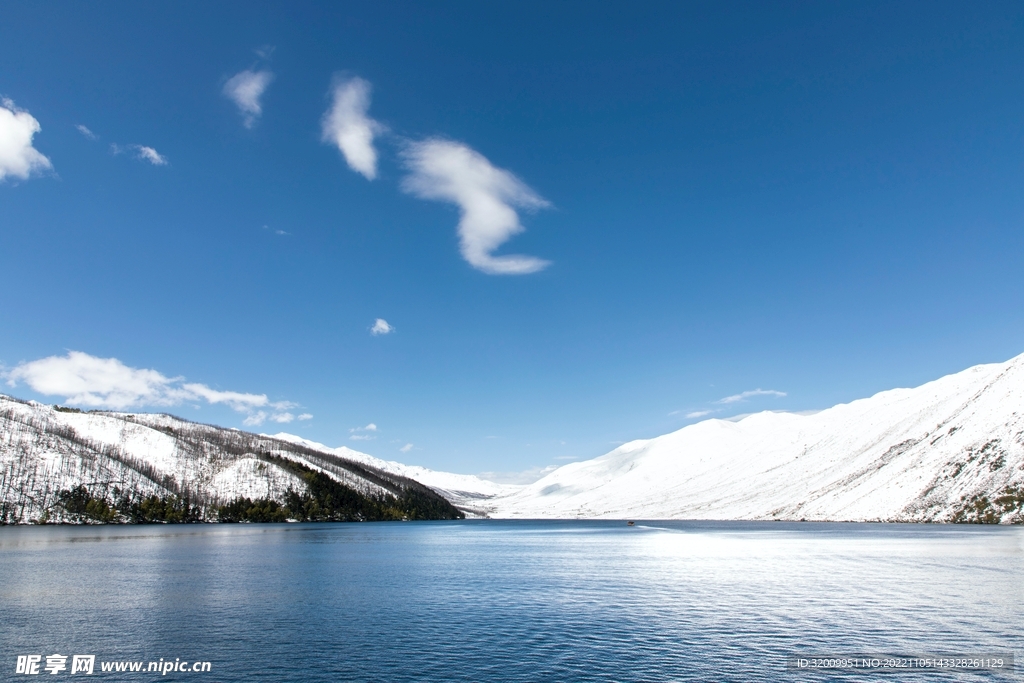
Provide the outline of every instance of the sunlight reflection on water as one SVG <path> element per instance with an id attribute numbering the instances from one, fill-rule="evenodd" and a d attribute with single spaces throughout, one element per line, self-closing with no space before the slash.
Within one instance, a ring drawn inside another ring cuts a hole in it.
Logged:
<path id="1" fill-rule="evenodd" d="M 934 654 L 1022 653 L 1024 613 L 1024 529 L 927 525 L 639 522 L 635 528 L 612 522 L 475 521 L 462 523 L 0 528 L 0 606 L 6 622 L 0 633 L 0 666 L 13 668 L 16 654 L 95 653 L 98 660 L 179 658 L 213 662 L 211 681 L 514 681 L 834 680 L 845 678 L 785 671 L 786 657 L 795 654 Z M 941 680 L 1020 680 L 1020 676 L 947 672 Z M 924 680 L 935 673 L 870 674 L 885 681 Z M 144 680 L 140 674 L 104 674 L 104 680 Z M 164 681 L 196 679 L 200 674 L 169 674 Z"/>

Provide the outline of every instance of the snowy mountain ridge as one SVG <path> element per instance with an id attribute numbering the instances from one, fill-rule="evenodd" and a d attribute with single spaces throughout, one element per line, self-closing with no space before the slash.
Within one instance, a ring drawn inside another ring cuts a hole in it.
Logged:
<path id="1" fill-rule="evenodd" d="M 424 501 L 436 500 L 447 507 L 444 497 L 400 472 L 374 467 L 372 458 L 346 449 L 319 449 L 286 440 L 186 421 L 169 415 L 84 411 L 18 400 L 0 394 L 0 523 L 74 520 L 60 504 L 61 493 L 83 485 L 91 495 L 108 500 L 127 494 L 133 497 L 181 496 L 209 511 L 242 498 L 282 502 L 290 490 L 301 492 L 309 490 L 302 473 L 317 472 L 365 497 L 401 496 L 409 490 L 418 491 Z"/>
<path id="2" fill-rule="evenodd" d="M 474 475 L 457 474 L 432 470 L 419 466 L 412 466 L 394 461 L 386 461 L 344 446 L 332 448 L 320 443 L 307 440 L 292 434 L 282 432 L 271 436 L 276 439 L 303 445 L 314 450 L 332 453 L 340 457 L 359 462 L 376 469 L 420 482 L 442 495 L 457 507 L 473 515 L 482 515 L 488 508 L 488 501 L 502 495 L 510 495 L 523 487 L 516 485 L 504 485 L 482 479 Z"/>
<path id="3" fill-rule="evenodd" d="M 706 420 L 657 438 L 629 442 L 598 458 L 566 465 L 527 486 L 500 485 L 471 475 L 452 474 L 380 459 L 345 447 L 332 448 L 290 434 L 260 435 L 189 422 L 168 415 L 81 411 L 0 397 L 0 521 L 22 523 L 45 518 L 61 520 L 58 493 L 82 484 L 98 495 L 121 490 L 140 495 L 184 494 L 211 507 L 242 497 L 281 501 L 290 489 L 302 489 L 302 478 L 285 461 L 316 471 L 367 495 L 396 494 L 410 485 L 440 496 L 470 515 L 503 518 L 595 518 L 950 522 L 955 521 L 1024 522 L 1024 354 L 1004 363 L 976 366 L 911 389 L 896 389 L 820 411 L 801 413 L 762 412 L 738 418 Z"/>
<path id="4" fill-rule="evenodd" d="M 495 499 L 486 507 L 491 516 L 513 518 L 602 518 L 887 521 L 1024 521 L 1024 354 L 1004 363 L 977 366 L 912 389 L 896 389 L 811 414 L 763 412 L 736 421 L 709 419 L 657 438 L 629 442 L 598 458 L 566 465 L 521 490 Z"/>

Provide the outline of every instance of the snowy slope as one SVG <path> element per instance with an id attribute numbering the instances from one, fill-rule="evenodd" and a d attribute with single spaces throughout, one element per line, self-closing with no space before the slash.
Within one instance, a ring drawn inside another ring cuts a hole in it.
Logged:
<path id="1" fill-rule="evenodd" d="M 300 443 L 189 422 L 167 415 L 77 411 L 21 401 L 0 394 L 0 521 L 22 523 L 48 516 L 53 520 L 62 520 L 62 510 L 56 505 L 59 492 L 83 484 L 95 495 L 110 498 L 125 493 L 145 495 L 187 494 L 192 501 L 209 509 L 241 497 L 282 500 L 287 490 L 305 491 L 306 485 L 296 474 L 274 462 L 275 458 L 293 461 L 320 472 L 366 495 L 399 494 L 407 488 L 422 486 L 400 471 L 375 467 L 373 458 L 347 449 L 312 448 Z"/>
<path id="2" fill-rule="evenodd" d="M 431 488 L 449 500 L 452 504 L 469 513 L 480 515 L 490 508 L 489 502 L 499 496 L 512 494 L 521 489 L 521 486 L 498 484 L 475 476 L 436 471 L 417 466 L 411 466 L 393 461 L 387 461 L 344 447 L 333 448 L 283 432 L 273 435 L 275 439 L 300 444 L 319 451 L 329 452 L 344 458 L 359 462 L 380 470 L 417 481 Z"/>
<path id="3" fill-rule="evenodd" d="M 1024 355 L 1005 363 L 977 366 L 912 389 L 896 389 L 810 415 L 764 412 L 735 421 L 711 419 L 657 438 L 630 442 L 599 458 L 566 465 L 519 491 L 490 501 L 489 513 L 494 517 L 858 520 L 947 521 L 975 495 L 995 496 L 1008 486 L 1024 484 Z M 1003 521 L 1023 520 L 1019 511 L 1003 516 Z"/>

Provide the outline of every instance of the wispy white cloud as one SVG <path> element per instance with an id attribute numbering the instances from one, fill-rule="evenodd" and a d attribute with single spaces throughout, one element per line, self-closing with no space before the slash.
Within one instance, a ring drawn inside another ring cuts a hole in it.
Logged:
<path id="1" fill-rule="evenodd" d="M 399 451 L 403 453 L 407 453 L 409 452 L 414 448 L 414 444 L 410 443 L 406 443 L 405 445 L 398 449 Z"/>
<path id="2" fill-rule="evenodd" d="M 378 430 L 377 424 L 370 423 L 363 427 L 357 427 L 349 429 L 350 433 L 350 439 L 358 441 L 368 441 L 376 438 L 375 434 Z"/>
<path id="3" fill-rule="evenodd" d="M 237 106 L 243 118 L 243 125 L 247 128 L 252 128 L 262 113 L 261 98 L 275 76 L 268 70 L 253 71 L 246 69 L 230 78 L 224 85 L 223 94 Z"/>
<path id="4" fill-rule="evenodd" d="M 243 420 L 243 424 L 247 426 L 258 426 L 263 424 L 267 417 L 267 413 L 264 411 L 257 411 L 250 414 Z"/>
<path id="5" fill-rule="evenodd" d="M 745 401 L 750 398 L 760 396 L 765 396 L 784 397 L 788 394 L 784 392 L 773 390 L 765 390 L 758 388 L 758 389 L 741 392 L 741 393 L 725 397 L 714 402 L 718 404 L 731 404 Z"/>
<path id="6" fill-rule="evenodd" d="M 83 124 L 76 124 L 75 127 L 82 135 L 91 140 L 95 140 L 99 137 L 96 134 Z"/>
<path id="7" fill-rule="evenodd" d="M 330 108 L 324 115 L 322 121 L 322 141 L 337 146 L 351 169 L 361 174 L 369 180 L 375 179 L 377 172 L 377 152 L 373 144 L 375 136 L 385 131 L 386 127 L 368 116 L 371 88 L 370 83 L 358 77 L 347 79 L 338 79 L 332 87 L 332 103 Z"/>
<path id="8" fill-rule="evenodd" d="M 377 318 L 374 324 L 370 329 L 371 335 L 384 335 L 392 333 L 395 329 L 395 328 L 382 318 Z"/>
<path id="9" fill-rule="evenodd" d="M 147 161 L 153 165 L 162 166 L 169 163 L 166 157 L 162 156 L 152 147 L 136 144 L 126 145 L 122 145 L 115 143 L 111 143 L 110 148 L 112 154 L 117 155 L 131 151 L 134 152 L 137 159 Z"/>
<path id="10" fill-rule="evenodd" d="M 250 426 L 257 426 L 261 425 L 268 419 L 277 423 L 289 423 L 297 418 L 290 412 L 274 412 L 268 413 L 261 410 L 260 411 L 252 412 L 243 420 L 243 424 Z M 282 404 L 272 404 L 270 405 L 279 407 Z M 286 405 L 294 405 L 287 402 L 281 402 Z"/>
<path id="11" fill-rule="evenodd" d="M 534 257 L 522 255 L 495 256 L 493 252 L 511 237 L 524 231 L 515 208 L 536 209 L 550 206 L 548 202 L 508 171 L 495 167 L 482 155 L 462 143 L 435 138 L 409 144 L 403 152 L 404 163 L 411 173 L 403 182 L 403 190 L 423 199 L 449 202 L 458 206 L 461 213 L 458 231 L 462 256 L 475 268 L 489 274 L 512 275 L 534 273 L 548 266 L 550 262 Z"/>
<path id="12" fill-rule="evenodd" d="M 33 147 L 33 136 L 42 130 L 39 122 L 27 111 L 18 108 L 12 100 L 5 98 L 0 101 L 0 183 L 9 177 L 24 180 L 35 174 L 52 169 L 52 164 L 48 158 Z"/>
<path id="13" fill-rule="evenodd" d="M 195 383 L 188 383 L 180 386 L 191 396 L 201 398 L 212 404 L 224 404 L 238 411 L 242 412 L 254 408 L 268 406 L 284 409 L 292 406 L 291 402 L 282 402 L 271 404 L 264 394 L 252 394 L 229 391 L 221 391 L 213 389 L 203 384 Z"/>
<path id="14" fill-rule="evenodd" d="M 270 401 L 267 395 L 217 390 L 204 384 L 185 382 L 183 377 L 168 377 L 155 370 L 129 367 L 116 358 L 101 358 L 77 351 L 69 351 L 66 356 L 52 356 L 20 364 L 3 375 L 12 388 L 22 382 L 41 395 L 64 397 L 65 403 L 92 408 L 120 410 L 147 406 L 168 407 L 187 402 L 204 401 L 209 404 L 223 404 L 247 416 L 243 422 L 247 425 L 258 425 L 268 418 L 280 422 L 289 422 L 293 417 L 287 411 L 297 405 L 288 401 Z"/>
<path id="15" fill-rule="evenodd" d="M 688 419 L 694 419 L 704 417 L 714 413 L 718 411 L 712 410 L 699 410 L 686 413 L 685 417 Z"/>
<path id="16" fill-rule="evenodd" d="M 137 158 L 147 161 L 154 165 L 162 166 L 168 164 L 167 159 L 156 151 L 154 148 L 142 145 L 132 145 L 137 154 Z"/>
<path id="17" fill-rule="evenodd" d="M 250 426 L 259 426 L 267 419 L 279 423 L 288 423 L 297 418 L 291 413 L 286 411 L 287 408 L 296 406 L 295 404 L 287 401 L 280 402 L 268 402 L 268 406 L 272 409 L 269 413 L 262 410 L 254 411 L 250 409 L 245 409 L 248 413 L 247 417 L 243 420 L 244 424 Z M 239 407 L 235 410 L 243 411 Z"/>
<path id="18" fill-rule="evenodd" d="M 308 420 L 313 419 L 313 415 L 309 413 L 303 413 L 299 415 L 298 414 L 297 419 L 300 421 L 304 421 Z"/>

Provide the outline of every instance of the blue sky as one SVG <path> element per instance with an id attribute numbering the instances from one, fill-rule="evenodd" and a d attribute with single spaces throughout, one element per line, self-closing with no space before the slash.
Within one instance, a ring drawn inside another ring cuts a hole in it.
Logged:
<path id="1" fill-rule="evenodd" d="M 672 3 L 647 5 L 587 3 L 153 3 L 53 4 L 10 2 L 0 29 L 0 143 L 0 169 L 0 265 L 6 292 L 0 312 L 0 353 L 7 394 L 38 400 L 168 411 L 195 420 L 306 437 L 428 467 L 464 472 L 521 472 L 599 455 L 621 442 L 666 433 L 700 418 L 758 411 L 816 409 L 1024 353 L 1024 167 L 1024 10 L 1016 3 Z M 244 71 L 260 77 L 241 93 L 227 84 Z M 377 318 L 393 329 L 373 335 Z"/>

